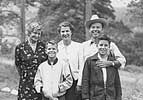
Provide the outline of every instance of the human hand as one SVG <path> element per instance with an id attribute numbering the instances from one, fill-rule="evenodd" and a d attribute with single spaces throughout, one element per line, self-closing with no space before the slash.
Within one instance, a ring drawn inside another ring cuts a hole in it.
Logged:
<path id="1" fill-rule="evenodd" d="M 58 96 L 58 93 L 54 93 L 51 95 L 55 98 L 59 97 Z"/>
<path id="2" fill-rule="evenodd" d="M 53 96 L 52 93 L 44 88 L 42 90 L 42 95 L 47 98 L 49 98 L 49 100 L 53 100 Z"/>
<path id="3" fill-rule="evenodd" d="M 104 68 L 109 67 L 113 65 L 113 61 L 102 61 L 100 60 L 96 62 L 96 65 L 99 67 Z"/>

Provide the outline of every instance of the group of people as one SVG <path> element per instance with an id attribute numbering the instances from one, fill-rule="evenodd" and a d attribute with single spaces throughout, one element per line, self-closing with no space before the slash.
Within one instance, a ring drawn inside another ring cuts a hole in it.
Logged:
<path id="1" fill-rule="evenodd" d="M 88 28 L 90 36 L 91 36 L 90 40 L 80 43 L 76 42 L 72 40 L 72 35 L 74 32 L 74 26 L 70 22 L 66 21 L 59 24 L 57 31 L 61 35 L 62 40 L 58 43 L 54 40 L 50 40 L 45 44 L 39 40 L 42 32 L 41 26 L 37 23 L 33 23 L 29 26 L 28 30 L 28 39 L 24 42 L 16 46 L 15 53 L 15 63 L 20 76 L 20 79 L 18 93 L 18 100 L 122 100 L 122 92 L 119 74 L 118 71 L 119 68 L 124 68 L 125 66 L 126 60 L 114 42 L 104 32 L 104 30 L 107 25 L 106 19 L 100 18 L 96 15 L 92 15 L 90 20 L 86 22 L 86 27 Z"/>

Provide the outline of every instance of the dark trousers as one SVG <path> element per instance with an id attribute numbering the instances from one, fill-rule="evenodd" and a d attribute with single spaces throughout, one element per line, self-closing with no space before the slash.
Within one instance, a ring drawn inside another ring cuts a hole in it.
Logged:
<path id="1" fill-rule="evenodd" d="M 77 84 L 77 80 L 74 80 L 73 78 L 73 84 L 70 89 L 68 89 L 65 95 L 65 100 L 82 100 L 81 95 L 81 93 L 78 93 L 76 89 Z"/>
<path id="2" fill-rule="evenodd" d="M 50 99 L 43 96 L 42 99 L 43 100 L 48 100 Z"/>

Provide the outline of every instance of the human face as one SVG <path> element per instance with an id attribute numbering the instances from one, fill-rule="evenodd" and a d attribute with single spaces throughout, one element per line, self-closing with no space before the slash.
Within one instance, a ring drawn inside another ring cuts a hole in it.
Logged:
<path id="1" fill-rule="evenodd" d="M 71 37 L 72 33 L 70 29 L 70 27 L 61 27 L 60 32 L 61 36 L 63 40 L 71 40 Z"/>
<path id="2" fill-rule="evenodd" d="M 32 32 L 31 32 L 29 36 L 31 43 L 35 43 L 39 40 L 41 36 L 41 32 L 39 31 L 34 31 Z"/>
<path id="3" fill-rule="evenodd" d="M 101 23 L 94 23 L 90 26 L 89 31 L 90 33 L 92 38 L 97 38 L 100 34 L 103 29 L 103 27 Z"/>
<path id="4" fill-rule="evenodd" d="M 98 48 L 99 54 L 105 56 L 103 55 L 108 55 L 109 51 L 109 46 L 110 48 L 109 43 L 109 41 L 105 40 L 99 40 L 98 44 Z"/>
<path id="5" fill-rule="evenodd" d="M 49 58 L 55 58 L 58 50 L 57 51 L 57 46 L 56 45 L 48 44 L 46 50 L 46 52 Z"/>

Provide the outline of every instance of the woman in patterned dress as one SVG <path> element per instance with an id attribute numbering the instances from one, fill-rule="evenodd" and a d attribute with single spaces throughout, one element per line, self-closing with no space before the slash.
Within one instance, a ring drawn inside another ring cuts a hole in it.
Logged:
<path id="1" fill-rule="evenodd" d="M 20 76 L 19 86 L 18 93 L 18 100 L 41 100 L 41 95 L 37 93 L 34 87 L 34 81 L 35 75 L 37 71 L 38 66 L 47 59 L 47 55 L 45 53 L 45 44 L 39 40 L 41 36 L 42 30 L 39 23 L 35 22 L 34 22 L 30 24 L 27 31 L 28 31 L 28 39 L 24 42 L 16 46 L 15 53 L 15 62 L 18 72 Z"/>

